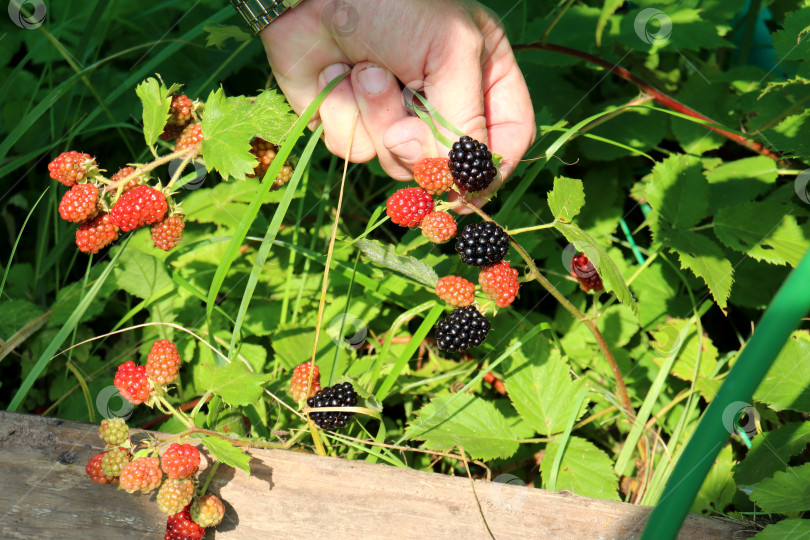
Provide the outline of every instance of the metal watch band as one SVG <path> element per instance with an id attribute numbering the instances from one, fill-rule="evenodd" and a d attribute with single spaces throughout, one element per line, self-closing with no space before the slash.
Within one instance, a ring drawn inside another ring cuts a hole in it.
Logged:
<path id="1" fill-rule="evenodd" d="M 258 33 L 284 12 L 291 8 L 295 7 L 301 0 L 231 0 L 231 3 L 247 24 L 250 30 L 254 35 Z"/>

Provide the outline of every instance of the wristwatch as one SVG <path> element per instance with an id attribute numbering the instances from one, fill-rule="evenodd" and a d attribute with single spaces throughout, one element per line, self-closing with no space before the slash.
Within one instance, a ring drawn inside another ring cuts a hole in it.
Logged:
<path id="1" fill-rule="evenodd" d="M 251 31 L 254 35 L 258 33 L 283 13 L 289 9 L 294 7 L 302 1 L 300 0 L 230 0 L 233 6 L 245 21 Z"/>

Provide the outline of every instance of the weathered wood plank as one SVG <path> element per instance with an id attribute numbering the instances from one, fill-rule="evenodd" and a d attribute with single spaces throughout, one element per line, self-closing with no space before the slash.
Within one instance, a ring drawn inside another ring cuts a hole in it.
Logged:
<path id="1" fill-rule="evenodd" d="M 486 538 L 468 479 L 281 450 L 252 450 L 252 476 L 228 467 L 218 472 L 211 489 L 227 502 L 226 520 L 206 538 L 239 539 L 271 538 L 281 534 L 288 538 L 350 538 L 354 539 L 399 538 Z M 0 411 L 0 537 L 5 539 L 124 538 L 163 538 L 166 516 L 158 512 L 153 496 L 133 496 L 112 487 L 94 484 L 85 476 L 84 467 L 91 456 L 103 449 L 93 425 Z M 640 536 L 649 508 L 509 485 L 476 481 L 476 489 L 486 519 L 496 539 L 516 538 L 551 539 L 574 538 L 626 539 Z M 742 523 L 691 515 L 680 535 L 689 539 L 737 539 L 751 536 Z M 203 470 L 210 464 L 204 457 Z"/>

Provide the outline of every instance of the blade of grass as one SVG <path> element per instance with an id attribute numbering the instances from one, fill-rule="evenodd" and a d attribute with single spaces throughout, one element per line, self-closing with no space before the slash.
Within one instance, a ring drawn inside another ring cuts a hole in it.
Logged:
<path id="1" fill-rule="evenodd" d="M 111 273 L 122 253 L 124 253 L 131 237 L 129 235 L 124 241 L 105 269 L 79 304 L 74 310 L 64 325 L 48 344 L 15 394 L 7 409 L 12 412 L 16 411 L 29 392 L 34 383 L 44 370 L 58 349 L 68 336 L 78 324 L 86 310 L 93 301 L 104 283 Z"/>
<path id="2" fill-rule="evenodd" d="M 378 401 L 382 402 L 388 394 L 406 365 L 408 361 L 433 327 L 444 310 L 444 306 L 433 300 L 433 305 L 421 324 L 394 365 L 391 371 L 381 385 L 375 395 Z M 386 340 L 386 345 L 390 344 L 393 340 L 394 335 L 391 333 Z M 378 363 L 381 367 L 382 362 Z"/>
<path id="3" fill-rule="evenodd" d="M 266 261 L 283 220 L 291 203 L 303 173 L 306 168 L 323 131 L 323 125 L 320 125 L 312 134 L 309 141 L 302 153 L 299 163 L 291 179 L 287 185 L 284 194 L 275 211 L 267 231 L 260 246 L 244 292 L 237 315 L 229 347 L 228 355 L 231 360 L 237 351 L 236 343 L 248 308 Z M 268 171 L 264 179 L 264 184 L 272 184 L 271 180 L 279 172 Z M 281 158 L 272 160 L 282 166 L 286 156 Z"/>
<path id="4" fill-rule="evenodd" d="M 336 78 L 326 86 L 304 112 L 294 125 L 270 166 L 260 187 L 235 230 L 233 236 L 212 280 L 208 294 L 206 309 L 206 316 L 210 319 L 216 299 L 224 282 L 226 276 L 241 247 L 250 227 L 257 215 L 264 199 L 274 182 L 266 180 L 275 178 L 287 159 L 297 141 L 301 137 L 306 126 L 330 91 L 349 73 Z"/>
<path id="5" fill-rule="evenodd" d="M 3 276 L 2 281 L 0 281 L 0 299 L 2 295 L 7 278 L 19 243 L 28 222 L 41 200 L 50 189 L 50 186 L 43 191 L 29 211 L 21 227 L 11 251 Z"/>
<path id="6" fill-rule="evenodd" d="M 587 395 L 591 391 L 586 389 L 580 392 L 578 396 L 575 398 L 576 406 L 573 411 L 565 430 L 558 440 L 558 449 L 554 459 L 547 483 L 547 489 L 550 491 L 557 491 L 556 484 L 562 459 L 565 452 L 578 416 Z"/>
<path id="7" fill-rule="evenodd" d="M 654 381 L 649 389 L 615 464 L 614 470 L 618 475 L 622 475 L 629 464 L 638 441 L 648 420 L 654 406 L 663 390 L 664 385 L 677 358 L 680 350 L 680 345 L 672 349 L 662 364 Z M 705 302 L 700 309 L 681 330 L 676 341 L 677 344 L 682 344 L 694 324 L 694 318 L 703 316 L 713 304 L 709 302 Z"/>

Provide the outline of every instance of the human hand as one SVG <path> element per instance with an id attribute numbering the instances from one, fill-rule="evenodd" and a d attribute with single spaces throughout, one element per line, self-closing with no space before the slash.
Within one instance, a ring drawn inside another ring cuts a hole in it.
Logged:
<path id="1" fill-rule="evenodd" d="M 537 133 L 529 93 L 503 29 L 492 13 L 476 2 L 463 0 L 304 0 L 260 32 L 275 79 L 296 112 L 300 114 L 332 79 L 351 69 L 351 75 L 339 83 L 326 98 L 310 127 L 323 123 L 327 149 L 345 159 L 356 114 L 360 111 L 349 160 L 363 163 L 377 156 L 384 170 L 396 180 L 411 180 L 413 166 L 423 158 L 447 154 L 448 149 L 440 148 L 427 124 L 407 111 L 398 80 L 413 90 L 421 90 L 442 115 L 463 132 L 488 145 L 491 151 L 503 155 L 500 179 L 506 178 L 525 153 Z M 497 189 L 495 181 L 487 192 Z"/>

